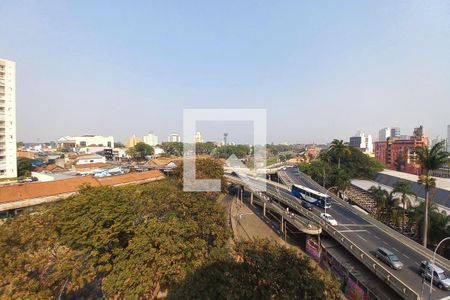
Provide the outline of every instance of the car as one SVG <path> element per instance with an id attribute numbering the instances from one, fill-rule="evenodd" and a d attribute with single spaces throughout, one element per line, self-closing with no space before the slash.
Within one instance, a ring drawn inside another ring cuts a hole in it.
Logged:
<path id="1" fill-rule="evenodd" d="M 376 252 L 375 256 L 382 261 L 392 268 L 396 270 L 400 270 L 403 268 L 403 264 L 399 259 L 394 253 L 387 249 L 383 247 L 379 247 Z"/>
<path id="2" fill-rule="evenodd" d="M 331 225 L 334 226 L 338 225 L 337 220 L 336 222 L 336 218 L 335 220 L 334 217 L 327 213 L 322 213 L 321 212 L 320 217 L 326 221 L 324 222 L 326 222 Z"/>
<path id="3" fill-rule="evenodd" d="M 443 270 L 436 265 L 432 263 L 429 261 L 422 261 L 420 265 L 420 268 L 419 273 L 423 276 L 428 280 L 431 280 L 431 272 L 433 272 L 433 283 L 441 289 L 450 290 L 450 278 L 448 278 Z"/>
<path id="4" fill-rule="evenodd" d="M 301 201 L 301 205 L 302 207 L 311 211 L 313 210 L 312 206 L 313 205 L 308 202 L 306 201 Z"/>

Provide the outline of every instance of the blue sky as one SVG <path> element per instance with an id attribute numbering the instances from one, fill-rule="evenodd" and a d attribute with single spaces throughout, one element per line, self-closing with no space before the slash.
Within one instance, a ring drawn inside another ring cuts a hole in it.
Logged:
<path id="1" fill-rule="evenodd" d="M 408 135 L 414 126 L 423 124 L 429 136 L 444 135 L 450 120 L 450 1 L 340 1 L 147 1 L 36 1 L 2 0 L 0 4 L 0 57 L 17 61 L 17 109 L 18 139 L 26 141 L 53 140 L 60 136 L 88 133 L 113 135 L 120 141 L 134 133 L 140 136 L 152 130 L 164 140 L 170 132 L 182 132 L 182 108 L 266 108 L 268 117 L 268 140 L 275 142 L 326 142 L 336 137 L 346 139 L 360 129 L 377 136 L 380 128 L 392 125 L 401 127 L 403 133 Z M 247 142 L 251 126 L 199 126 L 205 139 L 219 140 L 225 131 L 229 132 L 229 140 Z"/>

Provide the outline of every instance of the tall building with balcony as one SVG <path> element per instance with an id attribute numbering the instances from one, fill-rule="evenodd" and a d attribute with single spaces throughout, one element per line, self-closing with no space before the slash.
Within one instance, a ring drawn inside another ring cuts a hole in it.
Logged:
<path id="1" fill-rule="evenodd" d="M 200 132 L 197 131 L 194 138 L 196 143 L 203 143 L 203 139 Z"/>
<path id="2" fill-rule="evenodd" d="M 12 178 L 17 177 L 16 141 L 16 92 L 15 81 L 16 67 L 15 62 L 7 60 L 0 59 L 0 178 Z"/>
<path id="3" fill-rule="evenodd" d="M 378 141 L 386 141 L 391 135 L 391 128 L 389 127 L 385 127 L 387 128 L 380 129 L 379 132 L 379 136 Z"/>
<path id="4" fill-rule="evenodd" d="M 357 148 L 364 152 L 372 153 L 373 151 L 373 145 L 372 136 L 361 131 L 359 131 L 352 137 L 350 137 L 349 142 L 350 146 Z"/>
<path id="5" fill-rule="evenodd" d="M 376 142 L 374 149 L 376 159 L 384 164 L 391 169 L 407 172 L 413 174 L 420 174 L 421 169 L 418 163 L 415 151 L 417 147 L 428 146 L 428 139 L 424 134 L 423 125 L 414 129 L 414 134 L 410 137 L 390 137 L 385 141 Z"/>
<path id="6" fill-rule="evenodd" d="M 168 137 L 168 142 L 181 142 L 181 138 L 179 134 L 173 133 L 174 134 L 170 134 Z"/>
<path id="7" fill-rule="evenodd" d="M 390 136 L 393 137 L 400 137 L 401 133 L 400 128 L 398 127 L 391 127 L 390 129 L 391 131 Z"/>
<path id="8" fill-rule="evenodd" d="M 380 130 L 379 131 L 379 136 L 378 141 L 385 141 L 388 139 L 386 138 L 392 137 L 399 138 L 401 133 L 399 127 L 387 127 Z"/>
<path id="9" fill-rule="evenodd" d="M 156 146 L 158 143 L 158 136 L 153 133 L 149 133 L 149 134 L 143 137 L 143 142 L 151 146 Z"/>

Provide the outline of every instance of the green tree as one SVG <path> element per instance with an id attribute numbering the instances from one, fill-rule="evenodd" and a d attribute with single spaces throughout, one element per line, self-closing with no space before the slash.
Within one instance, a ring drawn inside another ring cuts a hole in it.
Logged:
<path id="1" fill-rule="evenodd" d="M 25 176 L 30 176 L 30 172 L 31 172 L 33 168 L 32 165 L 32 160 L 28 158 L 19 157 L 18 159 L 17 157 L 17 169 L 18 177 Z"/>
<path id="2" fill-rule="evenodd" d="M 57 220 L 54 215 L 43 213 L 41 209 L 37 214 L 22 214 L 8 221 L 2 225 L 2 233 L 0 237 L 0 289 L 0 298 L 19 299 L 42 299 L 57 298 L 59 294 L 81 288 L 77 279 L 82 268 L 79 252 L 68 247 L 59 241 L 56 226 Z"/>
<path id="3" fill-rule="evenodd" d="M 430 244 L 435 244 L 444 238 L 450 235 L 450 218 L 444 211 L 440 211 L 434 202 L 430 202 L 428 211 L 429 229 L 428 233 L 428 237 Z M 417 237 L 423 239 L 423 235 L 424 233 L 423 229 L 425 225 L 425 202 L 421 202 L 418 206 L 411 210 L 411 214 L 416 224 L 416 233 Z"/>
<path id="4" fill-rule="evenodd" d="M 250 154 L 250 147 L 246 145 L 223 145 L 225 146 L 218 147 L 216 150 L 216 155 L 221 158 L 227 159 L 233 154 L 237 157 L 241 159 L 246 157 L 246 156 Z"/>
<path id="5" fill-rule="evenodd" d="M 337 157 L 338 161 L 338 169 L 340 169 L 341 161 L 342 157 L 351 153 L 348 146 L 341 140 L 335 139 L 334 139 L 331 144 L 329 148 L 329 149 L 333 155 L 334 154 Z"/>
<path id="6" fill-rule="evenodd" d="M 161 144 L 161 148 L 163 149 L 165 153 L 169 155 L 180 156 L 183 154 L 183 143 L 179 142 L 164 142 Z"/>
<path id="7" fill-rule="evenodd" d="M 125 146 L 122 142 L 118 141 L 117 141 L 115 142 L 114 143 L 114 148 L 125 148 Z"/>
<path id="8" fill-rule="evenodd" d="M 375 199 L 376 203 L 376 212 L 375 214 L 376 218 L 380 219 L 384 216 L 386 211 L 389 206 L 389 192 L 379 186 L 371 186 L 368 191 L 371 196 Z"/>
<path id="9" fill-rule="evenodd" d="M 148 156 L 150 156 L 154 154 L 154 150 L 152 146 L 149 145 L 142 142 L 140 142 L 135 145 L 135 146 L 130 148 L 127 150 L 127 154 L 131 156 L 133 158 L 135 158 L 139 160 L 145 159 Z"/>
<path id="10" fill-rule="evenodd" d="M 424 185 L 425 189 L 425 205 L 424 224 L 423 228 L 424 232 L 422 237 L 423 239 L 423 245 L 427 247 L 429 229 L 428 231 L 428 210 L 430 203 L 429 195 L 430 191 L 435 185 L 435 179 L 431 177 L 430 172 L 437 169 L 449 161 L 449 153 L 445 149 L 445 141 L 442 141 L 434 145 L 431 149 L 426 146 L 416 148 L 415 152 L 417 156 L 417 160 L 421 167 L 421 174 L 419 177 L 418 182 Z"/>
<path id="11" fill-rule="evenodd" d="M 209 158 L 198 158 L 195 160 L 196 166 L 196 179 L 220 179 L 221 183 L 222 190 L 225 191 L 226 184 L 223 167 L 221 162 L 217 159 Z M 170 176 L 178 181 L 181 186 L 184 180 L 183 170 L 184 166 L 183 161 L 171 172 Z"/>
<path id="12" fill-rule="evenodd" d="M 403 155 L 399 154 L 401 155 L 398 155 L 395 162 L 396 170 L 399 171 L 403 171 L 406 161 Z"/>
<path id="13" fill-rule="evenodd" d="M 394 184 L 393 189 L 393 193 L 397 193 L 401 194 L 401 200 L 403 208 L 402 217 L 402 232 L 404 231 L 405 223 L 406 205 L 408 204 L 410 207 L 411 203 L 411 202 L 408 196 L 415 195 L 411 190 L 411 185 L 406 181 L 399 180 Z"/>
<path id="14" fill-rule="evenodd" d="M 212 262 L 192 273 L 169 293 L 169 299 L 340 299 L 341 295 L 338 282 L 323 272 L 311 266 L 309 258 L 299 256 L 295 251 L 264 240 L 259 240 L 251 242 L 241 242 L 236 245 L 235 257 L 226 257 Z"/>
<path id="15" fill-rule="evenodd" d="M 57 203 L 50 204 L 32 215 L 24 214 L 3 224 L 0 242 L 0 298 L 77 298 L 127 297 L 153 298 L 160 288 L 167 288 L 204 263 L 216 249 L 223 249 L 230 235 L 224 212 L 216 203 L 217 193 L 185 193 L 173 178 L 136 186 L 114 187 L 83 187 L 78 195 Z M 141 274 L 152 274 L 145 277 Z"/>
<path id="16" fill-rule="evenodd" d="M 196 154 L 200 155 L 204 154 L 209 155 L 211 155 L 216 148 L 216 146 L 211 142 L 208 142 L 204 143 L 196 143 Z"/>

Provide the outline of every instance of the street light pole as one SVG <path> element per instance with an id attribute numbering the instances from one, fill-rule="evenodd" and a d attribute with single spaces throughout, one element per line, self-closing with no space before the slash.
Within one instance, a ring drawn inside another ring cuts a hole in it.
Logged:
<path id="1" fill-rule="evenodd" d="M 328 188 L 325 193 L 325 195 L 329 196 L 328 195 L 328 193 L 331 189 L 335 189 L 338 187 L 334 186 L 331 186 L 333 187 Z M 326 214 L 326 200 L 325 198 L 324 211 Z"/>
<path id="2" fill-rule="evenodd" d="M 433 254 L 433 258 L 432 263 L 434 266 L 435 262 L 435 259 L 436 253 L 439 247 L 444 241 L 449 240 L 450 240 L 450 237 L 445 237 L 447 238 L 442 239 L 438 244 L 435 249 L 434 253 Z M 430 283 L 429 297 L 429 300 L 431 300 L 433 282 L 433 278 L 434 272 L 432 269 Z"/>

